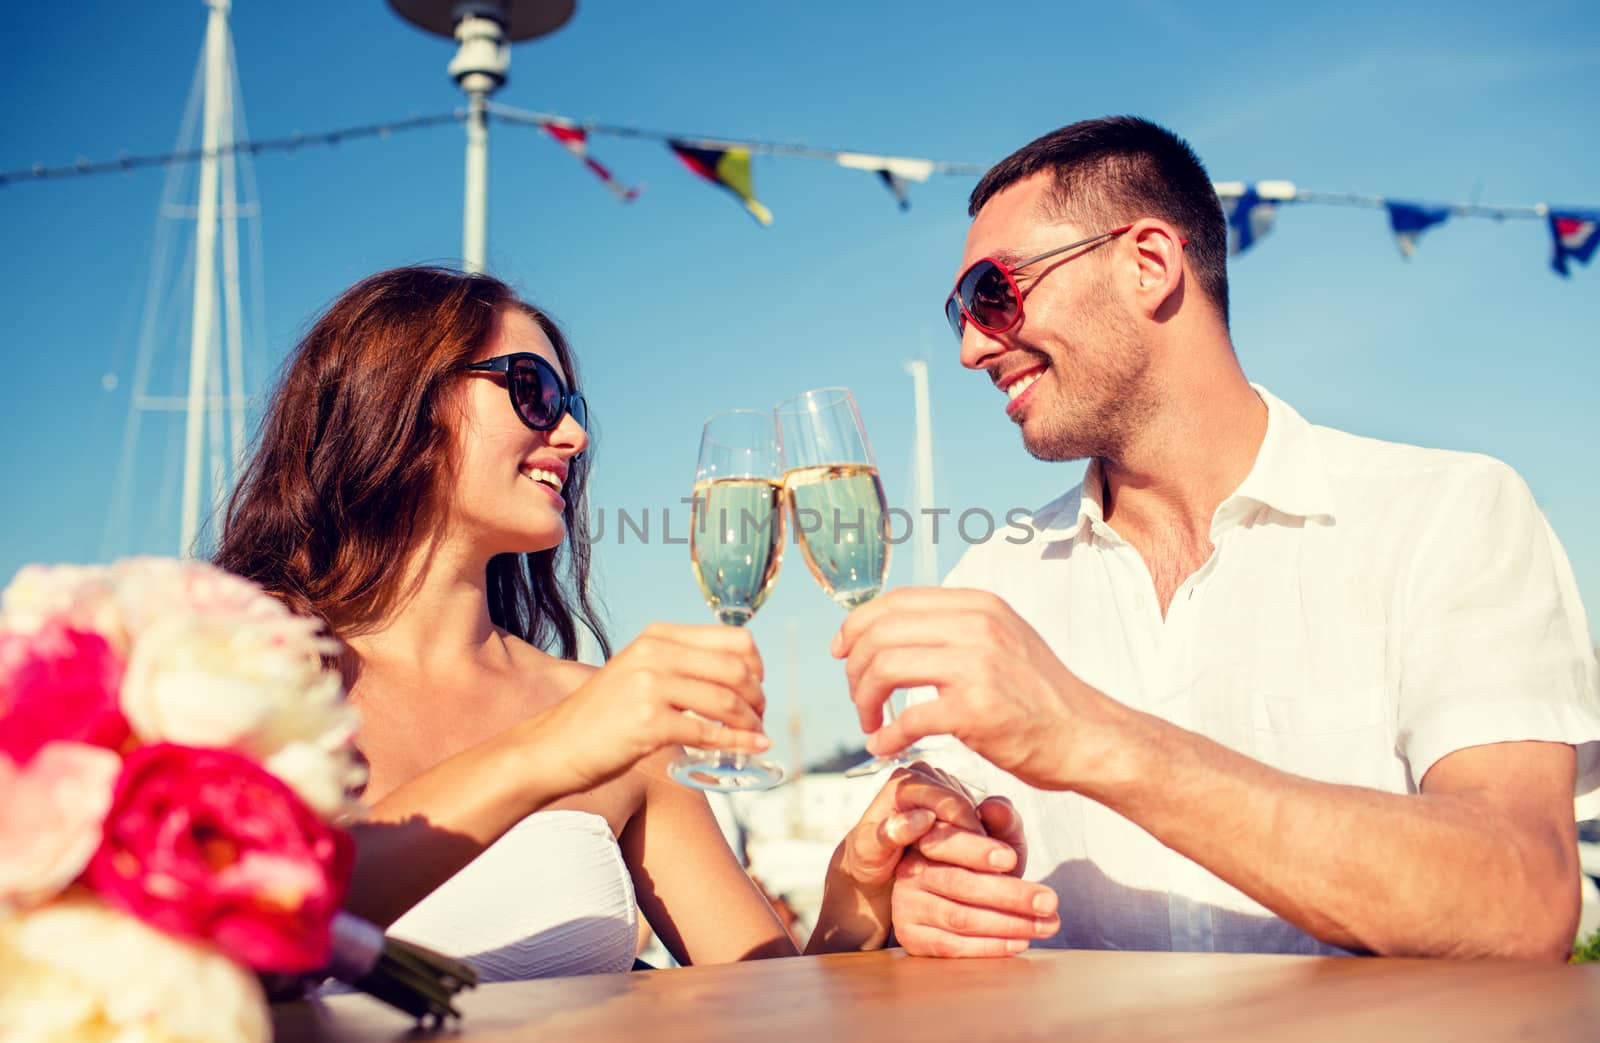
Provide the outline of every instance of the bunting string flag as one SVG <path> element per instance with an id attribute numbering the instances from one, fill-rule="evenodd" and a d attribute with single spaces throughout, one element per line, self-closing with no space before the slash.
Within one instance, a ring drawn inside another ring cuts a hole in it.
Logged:
<path id="1" fill-rule="evenodd" d="M 1215 185 L 1228 227 L 1229 254 L 1234 255 L 1241 254 L 1271 230 L 1276 214 L 1276 201 L 1293 200 L 1294 186 L 1286 182 L 1263 182 L 1251 184 L 1236 182 L 1223 182 Z"/>
<path id="2" fill-rule="evenodd" d="M 902 213 L 910 209 L 909 182 L 925 182 L 933 173 L 934 165 L 931 161 L 856 153 L 839 153 L 835 161 L 843 167 L 874 172 L 895 198 Z"/>
<path id="3" fill-rule="evenodd" d="M 1552 211 L 1549 218 L 1553 242 L 1552 268 L 1564 278 L 1569 276 L 1567 261 L 1569 257 L 1587 266 L 1600 242 L 1600 212 Z"/>
<path id="4" fill-rule="evenodd" d="M 1386 204 L 1390 219 L 1391 227 L 1401 254 L 1408 260 L 1415 254 L 1418 240 L 1423 231 L 1448 219 L 1451 213 L 1448 207 L 1431 207 L 1396 201 L 1390 201 Z"/>
<path id="5" fill-rule="evenodd" d="M 1229 254 L 1234 255 L 1242 253 L 1270 231 L 1276 215 L 1276 205 L 1263 201 L 1253 186 L 1247 188 L 1237 196 L 1219 194 L 1228 228 Z"/>
<path id="6" fill-rule="evenodd" d="M 817 148 L 808 146 L 679 134 L 636 127 L 592 123 L 579 124 L 558 115 L 522 110 L 492 102 L 488 106 L 491 115 L 504 122 L 542 127 L 551 123 L 570 125 L 594 134 L 661 141 L 669 145 L 681 161 L 698 176 L 734 193 L 748 208 L 751 203 L 767 211 L 752 195 L 737 190 L 715 175 L 717 163 L 709 162 L 712 157 L 692 157 L 685 152 L 736 153 L 734 162 L 748 166 L 750 156 L 762 154 L 824 160 L 846 168 L 871 172 L 890 191 L 901 211 L 909 210 L 909 183 L 924 183 L 934 174 L 980 177 L 986 166 L 907 157 Z M 757 211 L 750 211 L 763 226 L 771 223 L 761 219 Z"/>
<path id="7" fill-rule="evenodd" d="M 770 211 L 754 197 L 749 151 L 741 148 L 715 149 L 694 147 L 681 141 L 668 141 L 669 147 L 689 169 L 701 177 L 726 189 L 740 200 L 747 211 L 762 225 L 770 225 L 773 219 Z"/>
<path id="8" fill-rule="evenodd" d="M 589 140 L 594 134 L 666 142 L 678 158 L 699 177 L 733 194 L 760 225 L 771 225 L 772 213 L 755 198 L 750 157 L 759 154 L 820 160 L 872 174 L 891 193 L 900 211 L 909 210 L 909 188 L 936 174 L 972 178 L 985 174 L 987 165 L 819 148 L 796 144 L 697 136 L 630 126 L 575 121 L 565 116 L 527 111 L 491 102 L 487 110 L 497 122 L 540 128 L 581 161 L 622 201 L 636 200 L 640 188 L 626 186 L 588 153 Z M 1230 254 L 1244 253 L 1271 231 L 1282 208 L 1289 205 L 1349 206 L 1386 210 L 1392 234 L 1403 257 L 1414 257 L 1423 231 L 1452 218 L 1535 219 L 1544 223 L 1552 240 L 1550 265 L 1561 277 L 1571 276 L 1570 262 L 1588 265 L 1600 247 L 1600 207 L 1486 206 L 1473 203 L 1426 204 L 1351 193 L 1331 193 L 1302 189 L 1287 181 L 1219 182 L 1214 185 L 1228 223 Z M 51 167 L 40 163 L 0 172 L 0 188 L 22 182 L 85 177 L 193 162 L 221 155 L 295 151 L 299 148 L 365 139 L 385 140 L 398 133 L 464 121 L 465 109 L 320 132 L 231 142 L 228 146 L 132 156 L 123 153 L 114 160 L 94 162 L 82 157 L 71 164 Z"/>
<path id="9" fill-rule="evenodd" d="M 640 188 L 625 186 L 613 176 L 609 169 L 591 157 L 588 152 L 587 132 L 576 126 L 551 122 L 543 125 L 541 129 L 555 140 L 567 151 L 584 163 L 606 186 L 611 192 L 624 202 L 631 202 L 639 196 Z"/>
<path id="10" fill-rule="evenodd" d="M 891 171 L 886 169 L 881 169 L 877 172 L 880 179 L 896 199 L 898 207 L 902 212 L 910 210 L 910 202 L 906 182 Z"/>

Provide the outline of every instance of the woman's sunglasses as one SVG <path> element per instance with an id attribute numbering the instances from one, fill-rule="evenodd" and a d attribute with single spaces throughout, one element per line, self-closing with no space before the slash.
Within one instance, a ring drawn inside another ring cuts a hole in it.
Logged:
<path id="1" fill-rule="evenodd" d="M 559 425 L 564 415 L 570 414 L 578 425 L 588 430 L 587 404 L 580 392 L 567 389 L 558 372 L 543 357 L 527 352 L 518 352 L 488 359 L 466 366 L 468 372 L 487 372 L 504 374 L 511 403 L 518 416 L 527 427 L 539 431 L 551 431 Z"/>
<path id="2" fill-rule="evenodd" d="M 1017 325 L 1023 318 L 1021 296 L 1013 276 L 1016 271 L 1051 257 L 1114 237 L 1132 229 L 1132 224 L 1062 246 L 1011 265 L 988 256 L 974 263 L 959 277 L 945 304 L 946 317 L 957 338 L 962 336 L 965 323 L 970 321 L 985 333 L 993 335 L 1004 333 Z"/>

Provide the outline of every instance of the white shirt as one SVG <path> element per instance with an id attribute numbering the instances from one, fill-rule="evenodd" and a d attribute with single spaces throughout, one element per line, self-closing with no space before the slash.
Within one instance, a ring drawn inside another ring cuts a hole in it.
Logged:
<path id="1" fill-rule="evenodd" d="M 1484 456 L 1384 443 L 1313 425 L 1259 387 L 1268 409 L 1268 430 L 1249 475 L 1213 515 L 1211 557 L 1177 589 L 1164 620 L 1144 560 L 1103 520 L 1100 469 L 1091 462 L 1083 484 L 963 556 L 945 586 L 987 589 L 1003 597 L 1077 676 L 1120 701 L 1288 772 L 1319 780 L 1412 794 L 1430 767 L 1453 750 L 1500 741 L 1547 739 L 1578 747 L 1577 817 L 1600 814 L 1600 678 L 1570 564 L 1525 484 L 1509 466 Z M 1062 932 L 1048 944 L 1085 948 L 1336 953 L 1105 807 L 1074 794 L 1035 791 L 950 743 L 938 762 L 1015 801 L 1030 839 L 1028 877 L 1051 885 L 1061 897 Z"/>

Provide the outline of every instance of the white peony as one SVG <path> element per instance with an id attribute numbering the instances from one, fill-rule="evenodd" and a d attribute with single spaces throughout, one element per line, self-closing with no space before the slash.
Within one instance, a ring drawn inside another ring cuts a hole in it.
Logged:
<path id="1" fill-rule="evenodd" d="M 99 634 L 120 654 L 126 655 L 130 637 L 112 576 L 105 567 L 68 565 L 48 566 L 35 564 L 24 566 L 0 594 L 0 629 L 21 634 L 35 634 L 48 622 L 60 622 L 75 630 Z"/>
<path id="2" fill-rule="evenodd" d="M 144 742 L 172 742 L 191 746 L 231 748 L 250 756 L 289 784 L 319 814 L 327 818 L 344 811 L 345 793 L 359 778 L 351 743 L 356 724 L 355 712 L 346 704 L 340 679 L 322 667 L 321 656 L 330 649 L 316 622 L 282 611 L 271 613 L 179 613 L 151 622 L 142 630 L 130 656 L 121 694 L 122 709 L 136 735 Z"/>
<path id="3" fill-rule="evenodd" d="M 318 742 L 292 741 L 267 756 L 261 766 L 285 783 L 323 818 L 332 821 L 360 816 L 364 810 L 349 796 L 360 788 L 366 777 L 365 769 L 351 754 L 348 742 L 339 731 L 330 731 Z M 336 740 L 342 748 L 328 749 L 329 744 Z"/>
<path id="4" fill-rule="evenodd" d="M 156 623 L 177 615 L 198 615 L 246 620 L 267 620 L 291 617 L 289 610 L 257 585 L 208 563 L 164 558 L 144 557 L 119 560 L 107 570 L 117 597 L 118 607 L 130 634 L 137 638 Z M 327 642 L 316 645 L 322 650 Z"/>
<path id="5" fill-rule="evenodd" d="M 0 920 L 0 1038 L 45 1043 L 194 1043 L 228 1040 L 243 1043 L 269 1043 L 272 1034 L 266 1000 L 254 975 L 212 949 L 170 937 L 83 894 L 73 893 L 48 905 Z"/>

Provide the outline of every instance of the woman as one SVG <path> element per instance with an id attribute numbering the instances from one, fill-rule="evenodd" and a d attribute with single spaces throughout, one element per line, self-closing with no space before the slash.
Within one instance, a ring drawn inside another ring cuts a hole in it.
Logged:
<path id="1" fill-rule="evenodd" d="M 579 625 L 610 651 L 587 591 L 584 491 L 589 440 L 571 352 L 556 324 L 497 280 L 433 268 L 403 268 L 370 277 L 343 294 L 314 325 L 291 359 L 265 419 L 261 444 L 230 504 L 217 563 L 262 584 L 298 611 L 322 618 L 347 649 L 343 666 L 361 722 L 358 742 L 370 768 L 351 909 L 405 937 L 472 959 L 488 979 L 625 970 L 633 963 L 639 908 L 676 959 L 692 964 L 795 953 L 793 942 L 725 845 L 703 795 L 671 782 L 664 770 L 679 744 L 764 750 L 762 666 L 748 632 L 732 627 L 654 625 L 600 670 L 575 662 Z M 922 797 L 877 800 L 832 861 L 812 950 L 881 946 L 888 934 L 889 892 L 900 850 L 934 825 L 930 806 L 982 833 L 970 807 L 929 779 Z"/>

